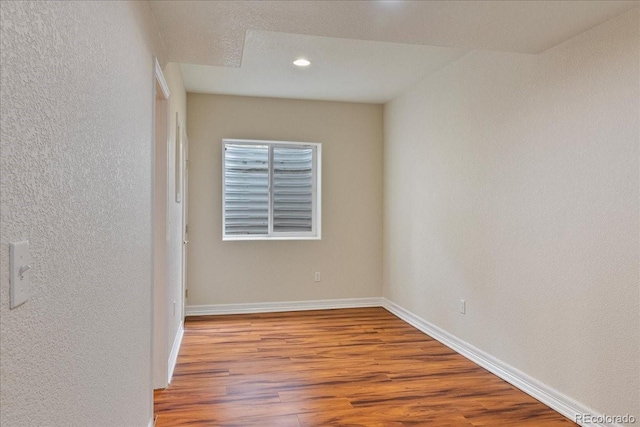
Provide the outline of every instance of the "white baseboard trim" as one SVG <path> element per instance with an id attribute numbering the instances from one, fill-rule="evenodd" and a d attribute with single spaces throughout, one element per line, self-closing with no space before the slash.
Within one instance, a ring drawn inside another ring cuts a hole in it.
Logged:
<path id="1" fill-rule="evenodd" d="M 155 427 L 155 414 L 151 419 L 148 424 L 148 427 Z"/>
<path id="2" fill-rule="evenodd" d="M 170 384 L 172 380 L 173 373 L 176 365 L 179 351 L 184 333 L 184 325 L 182 321 L 181 321 L 175 336 L 171 352 L 169 357 L 168 366 L 168 384 Z"/>
<path id="3" fill-rule="evenodd" d="M 378 307 L 382 306 L 382 298 L 378 297 L 371 298 L 361 298 L 343 299 L 300 301 L 235 304 L 201 305 L 186 306 L 186 316 L 211 315 L 245 314 L 254 313 L 297 311 L 348 308 L 371 307 Z"/>
<path id="4" fill-rule="evenodd" d="M 588 415 L 594 418 L 606 419 L 598 412 L 591 409 L 577 401 L 548 386 L 449 333 L 414 314 L 386 298 L 382 298 L 382 307 L 414 327 L 445 345 L 458 353 L 504 380 L 558 412 L 573 422 L 579 421 L 578 415 Z M 584 427 L 622 427 L 622 425 L 614 423 L 603 423 L 581 422 L 576 423 Z"/>

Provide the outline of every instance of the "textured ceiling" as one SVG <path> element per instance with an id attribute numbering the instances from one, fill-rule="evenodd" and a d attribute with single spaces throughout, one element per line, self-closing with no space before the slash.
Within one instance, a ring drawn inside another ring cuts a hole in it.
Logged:
<path id="1" fill-rule="evenodd" d="M 181 63 L 188 91 L 313 99 L 335 99 L 366 102 L 382 102 L 396 95 L 402 88 L 465 51 L 477 49 L 524 53 L 539 53 L 638 5 L 639 1 L 303 1 L 150 1 L 170 61 Z M 302 74 L 288 68 L 293 55 L 304 46 L 314 54 L 312 67 Z M 393 63 L 400 59 L 407 70 Z M 428 57 L 411 58 L 412 52 Z M 345 86 L 350 80 L 354 83 L 345 90 Z"/>
<path id="2" fill-rule="evenodd" d="M 638 5 L 636 1 L 358 1 L 151 1 L 151 6 L 157 21 L 171 61 L 207 65 L 240 66 L 246 30 L 259 30 L 353 39 L 429 45 L 469 49 L 480 49 L 527 53 L 539 53 L 598 24 Z"/>
<path id="3" fill-rule="evenodd" d="M 192 92 L 294 98 L 300 98 L 302 93 L 306 99 L 383 103 L 393 98 L 406 87 L 416 82 L 426 75 L 441 68 L 465 54 L 466 50 L 417 45 L 391 43 L 256 31 L 249 30 L 246 36 L 241 68 L 182 64 L 182 71 L 187 91 Z M 311 67 L 301 68 L 293 66 L 292 61 L 300 56 L 313 60 Z"/>

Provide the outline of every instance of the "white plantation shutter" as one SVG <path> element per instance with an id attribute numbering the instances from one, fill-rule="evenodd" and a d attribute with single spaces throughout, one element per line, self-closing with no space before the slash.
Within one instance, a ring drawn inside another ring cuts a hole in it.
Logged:
<path id="1" fill-rule="evenodd" d="M 223 240 L 252 239 L 320 238 L 320 187 L 319 182 L 320 144 L 239 140 L 223 140 Z"/>

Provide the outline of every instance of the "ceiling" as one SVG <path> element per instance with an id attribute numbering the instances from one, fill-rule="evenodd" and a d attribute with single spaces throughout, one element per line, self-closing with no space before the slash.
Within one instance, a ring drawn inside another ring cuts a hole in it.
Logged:
<path id="1" fill-rule="evenodd" d="M 292 98 L 298 98 L 303 93 L 309 99 L 382 103 L 391 99 L 408 86 L 465 54 L 467 50 L 418 45 L 368 41 L 249 30 L 246 35 L 241 67 L 237 68 L 182 64 L 182 71 L 187 91 L 192 92 Z M 291 62 L 298 57 L 305 57 L 313 61 L 311 66 L 303 68 L 295 67 Z"/>
<path id="2" fill-rule="evenodd" d="M 303 1 L 156 1 L 150 2 L 171 62 L 180 62 L 186 87 L 188 92 L 383 103 L 398 95 L 402 90 L 471 50 L 490 50 L 534 54 L 539 53 L 615 16 L 640 5 L 639 1 Z M 290 62 L 301 56 L 309 58 L 313 65 L 304 69 L 295 68 Z"/>

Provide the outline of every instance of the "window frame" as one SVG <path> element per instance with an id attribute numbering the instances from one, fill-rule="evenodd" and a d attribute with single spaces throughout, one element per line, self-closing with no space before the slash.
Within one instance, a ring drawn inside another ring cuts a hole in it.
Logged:
<path id="1" fill-rule="evenodd" d="M 222 155 L 222 241 L 295 240 L 321 240 L 321 181 L 322 159 L 322 143 L 271 140 L 245 139 L 234 139 L 224 138 L 221 145 Z M 253 145 L 268 146 L 269 152 L 269 162 L 268 166 L 269 178 L 269 199 L 268 234 L 232 235 L 226 235 L 226 182 L 225 147 L 229 145 Z M 287 148 L 295 147 L 312 148 L 312 232 L 273 232 L 273 225 L 274 204 L 273 197 L 273 149 L 278 147 Z"/>

